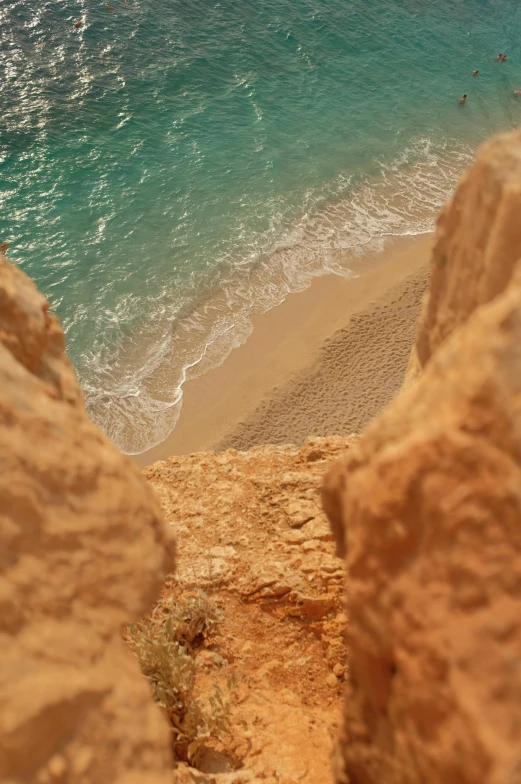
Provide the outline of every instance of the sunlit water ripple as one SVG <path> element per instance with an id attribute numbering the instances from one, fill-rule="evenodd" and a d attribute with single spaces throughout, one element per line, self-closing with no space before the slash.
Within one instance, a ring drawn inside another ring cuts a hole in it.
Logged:
<path id="1" fill-rule="evenodd" d="M 2 118 L 0 123 L 1 241 L 10 241 L 9 256 L 31 275 L 51 301 L 66 328 L 68 351 L 83 385 L 90 414 L 125 452 L 139 452 L 161 441 L 174 425 L 180 409 L 183 382 L 217 363 L 249 334 L 251 314 L 269 308 L 326 270 L 348 275 L 362 252 L 380 247 L 388 237 L 425 232 L 432 227 L 433 219 L 480 140 L 497 130 L 512 128 L 521 120 L 521 103 L 511 91 L 521 88 L 521 7 L 517 0 L 226 0 L 113 0 L 111 12 L 104 3 L 85 0 L 6 0 L 0 5 Z M 505 65 L 492 61 L 499 50 L 510 54 Z M 462 92 L 470 95 L 464 108 L 457 104 Z"/>

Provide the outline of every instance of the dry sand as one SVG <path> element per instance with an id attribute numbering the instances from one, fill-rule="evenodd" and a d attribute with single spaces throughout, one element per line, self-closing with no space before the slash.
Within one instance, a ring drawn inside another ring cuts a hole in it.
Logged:
<path id="1" fill-rule="evenodd" d="M 176 454 L 233 447 L 243 449 L 260 444 L 302 443 L 308 435 L 346 435 L 358 431 L 388 403 L 401 385 L 415 334 L 421 299 L 427 284 L 432 235 L 397 240 L 382 253 L 368 257 L 356 266 L 361 275 L 350 279 L 331 276 L 316 279 L 306 291 L 288 296 L 284 303 L 254 320 L 253 332 L 245 343 L 233 351 L 223 364 L 184 386 L 183 406 L 176 428 L 162 444 L 134 458 L 141 467 Z"/>

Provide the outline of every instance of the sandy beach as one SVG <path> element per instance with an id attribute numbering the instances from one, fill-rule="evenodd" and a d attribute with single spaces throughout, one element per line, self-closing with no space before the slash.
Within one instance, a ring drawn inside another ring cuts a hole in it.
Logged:
<path id="1" fill-rule="evenodd" d="M 358 277 L 346 278 L 331 275 L 316 279 L 306 291 L 288 296 L 281 305 L 254 319 L 252 334 L 244 344 L 232 352 L 222 365 L 185 384 L 182 410 L 175 429 L 163 443 L 133 458 L 142 467 L 175 454 L 184 454 L 208 449 L 247 448 L 259 444 L 301 443 L 310 435 L 346 435 L 358 431 L 387 404 L 401 385 L 415 334 L 421 299 L 427 283 L 433 234 L 397 239 L 383 251 L 357 262 Z"/>

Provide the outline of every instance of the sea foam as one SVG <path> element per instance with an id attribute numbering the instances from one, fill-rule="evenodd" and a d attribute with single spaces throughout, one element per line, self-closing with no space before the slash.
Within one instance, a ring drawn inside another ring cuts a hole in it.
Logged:
<path id="1" fill-rule="evenodd" d="M 387 242 L 397 237 L 417 235 L 431 231 L 435 216 L 451 192 L 460 173 L 472 159 L 472 150 L 467 144 L 451 150 L 437 149 L 426 139 L 419 139 L 395 161 L 379 163 L 380 174 L 354 188 L 342 177 L 322 196 L 320 209 L 312 210 L 282 233 L 261 238 L 258 247 L 234 263 L 229 259 L 214 288 L 201 292 L 201 299 L 170 323 L 161 312 L 151 314 L 151 321 L 169 325 L 155 342 L 150 339 L 151 329 L 145 330 L 149 338 L 134 336 L 124 349 L 110 359 L 110 369 L 99 364 L 99 357 L 94 356 L 84 385 L 89 412 L 102 429 L 128 454 L 140 453 L 160 443 L 175 426 L 181 410 L 184 384 L 223 362 L 232 350 L 246 340 L 252 329 L 252 316 L 260 314 L 281 303 L 287 295 L 305 289 L 316 276 L 333 273 L 347 277 L 364 274 L 364 257 L 382 250 Z M 88 378 L 96 381 L 91 388 Z"/>
<path id="2" fill-rule="evenodd" d="M 161 441 L 177 421 L 185 382 L 217 364 L 251 332 L 251 316 L 269 309 L 322 274 L 360 275 L 364 255 L 379 250 L 389 238 L 426 231 L 475 147 L 486 135 L 521 123 L 521 103 L 512 91 L 521 85 L 521 63 L 515 58 L 521 30 L 521 6 L 517 0 L 433 0 L 413 3 L 400 0 L 244 0 L 237 2 L 134 0 L 108 6 L 70 0 L 4 0 L 0 5 L 3 45 L 0 51 L 2 118 L 0 125 L 0 240 L 9 242 L 9 256 L 38 283 L 65 326 L 68 353 L 80 378 L 91 415 L 125 452 L 139 452 Z M 507 64 L 493 61 L 498 51 L 509 52 Z M 469 96 L 464 107 L 457 103 L 463 92 Z"/>

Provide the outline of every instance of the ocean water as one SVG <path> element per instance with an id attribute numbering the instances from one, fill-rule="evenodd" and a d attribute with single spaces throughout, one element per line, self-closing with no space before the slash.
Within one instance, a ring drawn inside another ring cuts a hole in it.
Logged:
<path id="1" fill-rule="evenodd" d="M 66 329 L 68 354 L 76 367 L 92 417 L 125 452 L 138 453 L 161 441 L 174 426 L 182 403 L 182 383 L 221 361 L 251 331 L 250 315 L 268 309 L 324 272 L 357 274 L 357 260 L 368 250 L 378 250 L 390 237 L 422 233 L 432 228 L 434 217 L 481 140 L 497 130 L 513 128 L 521 121 L 521 102 L 511 92 L 521 88 L 521 4 L 514 0 L 127 0 L 13 0 L 0 3 L 1 44 L 0 53 L 0 241 L 9 241 L 9 256 L 39 284 Z M 508 63 L 493 62 L 499 50 L 508 54 Z M 457 105 L 461 94 L 468 93 L 466 106 Z"/>

